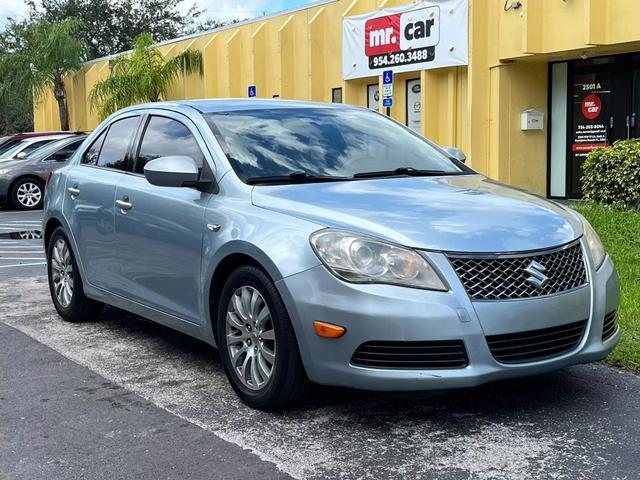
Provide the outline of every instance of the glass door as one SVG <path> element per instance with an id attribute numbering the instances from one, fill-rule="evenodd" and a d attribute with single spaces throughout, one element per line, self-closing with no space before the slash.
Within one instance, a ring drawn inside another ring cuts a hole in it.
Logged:
<path id="1" fill-rule="evenodd" d="M 567 157 L 567 186 L 566 190 L 568 198 L 582 198 L 581 180 L 583 173 L 582 166 L 588 154 L 595 149 L 607 146 L 620 139 L 634 138 L 640 135 L 640 54 L 635 64 L 633 58 L 627 54 L 576 61 L 571 63 L 569 78 L 569 98 L 571 103 L 568 114 Z"/>

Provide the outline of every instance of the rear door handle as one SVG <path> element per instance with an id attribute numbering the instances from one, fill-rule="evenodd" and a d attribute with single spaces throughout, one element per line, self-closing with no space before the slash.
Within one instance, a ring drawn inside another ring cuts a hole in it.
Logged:
<path id="1" fill-rule="evenodd" d="M 79 196 L 80 192 L 80 191 L 77 187 L 77 185 L 72 186 L 74 187 L 68 187 L 67 190 L 70 195 L 72 200 L 74 200 Z"/>
<path id="2" fill-rule="evenodd" d="M 126 214 L 126 211 L 130 210 L 132 208 L 132 204 L 129 202 L 127 197 L 123 198 L 125 199 L 120 200 L 116 200 L 115 204 L 121 211 L 121 213 Z"/>

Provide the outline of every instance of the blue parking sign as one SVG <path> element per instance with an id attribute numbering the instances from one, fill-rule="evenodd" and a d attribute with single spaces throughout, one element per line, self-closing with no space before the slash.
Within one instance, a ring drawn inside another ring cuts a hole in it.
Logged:
<path id="1" fill-rule="evenodd" d="M 252 85 L 248 87 L 248 96 L 249 98 L 253 98 L 256 97 L 256 86 L 254 85 Z"/>
<path id="2" fill-rule="evenodd" d="M 382 75 L 383 79 L 383 85 L 393 84 L 393 71 L 391 70 L 385 70 L 387 71 L 383 71 Z"/>
<path id="3" fill-rule="evenodd" d="M 391 107 L 392 105 L 392 98 L 383 98 L 383 107 Z"/>

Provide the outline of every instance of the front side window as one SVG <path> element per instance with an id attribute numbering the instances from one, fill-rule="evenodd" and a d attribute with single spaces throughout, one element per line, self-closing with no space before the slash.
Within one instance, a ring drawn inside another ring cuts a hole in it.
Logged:
<path id="1" fill-rule="evenodd" d="M 194 137 L 187 127 L 178 121 L 166 117 L 152 116 L 149 121 L 145 130 L 137 157 L 135 168 L 136 173 L 143 174 L 145 164 L 151 160 L 164 156 L 171 156 L 178 155 L 191 157 L 196 163 L 200 169 L 202 168 L 204 160 L 203 154 Z"/>
<path id="2" fill-rule="evenodd" d="M 52 155 L 51 154 L 46 160 L 54 160 L 60 162 L 66 161 L 72 156 L 82 143 L 83 143 L 84 139 L 79 140 L 69 144 L 60 149 Z"/>
<path id="3" fill-rule="evenodd" d="M 130 143 L 136 131 L 140 117 L 135 117 L 130 117 L 115 121 L 110 126 L 99 154 L 97 162 L 97 166 L 106 168 L 127 171 L 127 154 Z"/>
<path id="4" fill-rule="evenodd" d="M 285 177 L 292 174 L 305 174 L 311 176 L 351 177 L 385 171 L 404 169 L 426 171 L 433 173 L 452 174 L 469 173 L 469 169 L 447 157 L 442 151 L 405 127 L 379 114 L 363 109 L 348 109 L 320 107 L 260 109 L 211 113 L 204 115 L 212 129 L 219 137 L 234 170 L 242 181 L 253 180 L 263 177 Z"/>

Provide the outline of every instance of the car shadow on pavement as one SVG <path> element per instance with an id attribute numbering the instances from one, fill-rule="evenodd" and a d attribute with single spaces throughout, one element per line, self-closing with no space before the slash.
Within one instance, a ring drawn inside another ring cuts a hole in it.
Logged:
<path id="1" fill-rule="evenodd" d="M 511 413 L 526 415 L 541 413 L 548 409 L 572 409 L 571 404 L 576 400 L 588 398 L 591 403 L 608 400 L 599 397 L 602 391 L 594 386 L 599 380 L 589 375 L 585 378 L 584 371 L 576 375 L 576 368 L 598 368 L 594 367 L 570 367 L 558 371 L 522 378 L 498 381 L 475 387 L 443 391 L 409 392 L 376 392 L 318 385 L 312 385 L 307 400 L 293 411 L 331 407 L 336 408 L 358 408 L 365 403 L 376 408 L 367 408 L 357 415 L 364 422 L 374 421 L 377 416 L 384 417 L 385 423 L 390 421 L 389 415 L 403 415 L 408 411 L 415 411 L 417 407 L 430 406 L 426 411 L 433 422 L 432 414 L 438 410 L 446 410 L 448 417 L 454 418 L 458 415 L 482 415 L 486 417 L 496 417 Z M 215 375 L 225 376 L 217 349 L 201 341 L 148 320 L 112 307 L 107 307 L 102 315 L 101 321 L 108 321 L 113 328 L 123 329 L 127 336 L 137 336 L 142 341 L 149 336 L 160 342 L 158 348 L 175 352 L 196 364 L 208 364 L 209 369 L 213 368 Z"/>

